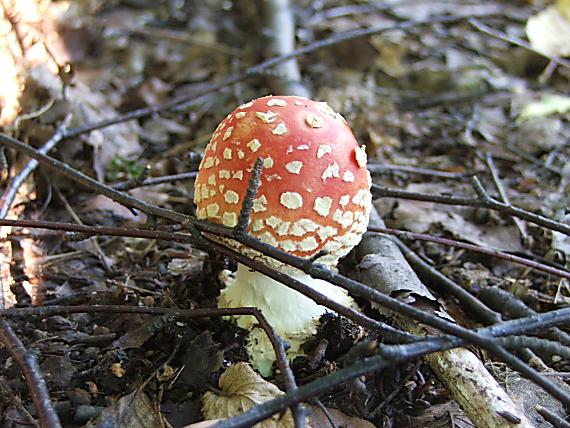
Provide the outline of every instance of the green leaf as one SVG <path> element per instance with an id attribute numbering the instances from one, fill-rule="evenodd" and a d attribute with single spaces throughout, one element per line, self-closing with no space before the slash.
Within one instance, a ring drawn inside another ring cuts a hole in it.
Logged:
<path id="1" fill-rule="evenodd" d="M 529 119 L 549 116 L 555 114 L 564 114 L 570 112 L 570 97 L 568 97 L 557 95 L 547 95 L 542 97 L 539 101 L 532 102 L 525 107 L 517 119 L 518 123 Z"/>

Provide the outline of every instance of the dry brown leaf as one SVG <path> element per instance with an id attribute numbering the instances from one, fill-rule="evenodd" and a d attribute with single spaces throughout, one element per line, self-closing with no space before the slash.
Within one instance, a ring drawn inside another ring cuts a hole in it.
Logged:
<path id="1" fill-rule="evenodd" d="M 366 420 L 348 415 L 336 409 L 327 408 L 327 411 L 337 427 L 352 428 L 374 428 L 374 425 Z M 311 407 L 312 412 L 310 416 L 309 425 L 313 428 L 330 428 L 331 424 L 329 420 L 321 410 L 313 407 Z"/>
<path id="2" fill-rule="evenodd" d="M 159 407 L 153 403 L 147 395 L 141 392 L 136 391 L 119 399 L 116 404 L 105 409 L 99 418 L 96 422 L 87 424 L 87 428 L 100 428 L 112 426 L 118 428 L 153 428 L 165 426 L 163 419 L 157 409 Z"/>
<path id="3" fill-rule="evenodd" d="M 222 394 L 208 391 L 202 396 L 204 419 L 223 419 L 239 415 L 249 410 L 256 405 L 260 404 L 285 394 L 273 384 L 265 380 L 246 363 L 240 362 L 226 370 L 220 378 L 219 384 Z M 258 428 L 291 428 L 295 425 L 289 410 L 282 417 L 278 414 L 254 426 Z"/>

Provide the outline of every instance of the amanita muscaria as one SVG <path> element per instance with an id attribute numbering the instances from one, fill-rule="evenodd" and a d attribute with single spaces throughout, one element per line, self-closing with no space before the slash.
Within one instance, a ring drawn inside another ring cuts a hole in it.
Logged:
<path id="1" fill-rule="evenodd" d="M 328 253 L 317 260 L 333 268 L 360 240 L 367 227 L 371 202 L 370 175 L 366 168 L 366 153 L 358 144 L 345 120 L 325 103 L 294 96 L 267 96 L 252 101 L 237 108 L 220 123 L 206 148 L 196 181 L 194 197 L 198 218 L 232 227 L 236 226 L 253 166 L 259 157 L 264 160 L 258 193 L 254 201 L 247 232 L 264 242 L 299 257 L 308 258 L 323 250 Z M 291 343 L 290 356 L 296 355 L 302 342 L 314 332 L 318 318 L 328 310 L 301 294 L 240 264 L 234 279 L 229 280 L 218 301 L 220 307 L 237 307 L 250 306 L 259 308 L 280 336 Z M 325 281 L 314 279 L 294 268 L 282 264 L 234 241 L 227 240 L 227 244 L 290 275 L 343 305 L 356 306 L 345 291 Z M 251 330 L 248 350 L 253 364 L 264 374 L 268 374 L 275 357 L 264 334 L 255 329 L 255 318 L 241 315 L 237 320 L 239 326 Z"/>

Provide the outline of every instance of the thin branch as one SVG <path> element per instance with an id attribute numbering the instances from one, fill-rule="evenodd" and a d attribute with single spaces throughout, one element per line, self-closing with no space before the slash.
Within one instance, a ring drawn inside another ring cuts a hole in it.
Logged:
<path id="1" fill-rule="evenodd" d="M 237 224 L 234 229 L 235 233 L 240 234 L 246 230 L 250 222 L 251 211 L 260 185 L 260 181 L 263 164 L 263 158 L 257 158 L 251 171 L 251 174 L 248 185 L 240 211 Z"/>
<path id="2" fill-rule="evenodd" d="M 38 160 L 32 159 L 25 166 L 15 177 L 10 180 L 0 200 L 0 218 L 3 218 L 7 216 L 10 209 L 19 189 L 32 172 L 36 169 L 39 164 Z M 71 115 L 68 114 L 66 117 L 58 127 L 56 131 L 48 141 L 36 151 L 39 153 L 46 154 L 58 144 L 62 141 L 65 130 L 71 119 Z"/>
<path id="3" fill-rule="evenodd" d="M 533 269 L 563 278 L 570 279 L 570 272 L 540 263 L 521 257 L 495 250 L 486 248 L 476 245 L 445 238 L 438 237 L 430 235 L 388 228 L 370 227 L 367 229 L 372 232 L 383 233 L 400 237 L 404 239 L 417 240 L 425 241 L 448 246 L 465 249 L 469 251 L 475 252 L 491 256 L 529 267 Z"/>
<path id="4" fill-rule="evenodd" d="M 372 183 L 371 191 L 375 197 L 389 197 L 453 205 L 477 207 L 491 209 L 506 214 L 518 217 L 525 220 L 532 222 L 541 226 L 570 236 L 570 225 L 565 224 L 511 205 L 503 203 L 491 197 L 484 189 L 478 180 L 475 177 L 473 183 L 475 189 L 482 193 L 477 197 L 461 197 L 443 194 L 431 194 L 419 192 L 412 192 L 389 188 Z"/>
<path id="5" fill-rule="evenodd" d="M 145 178 L 141 181 L 137 180 L 128 180 L 114 184 L 110 185 L 113 189 L 122 191 L 137 188 L 155 185 L 164 183 L 169 182 L 181 181 L 186 180 L 195 179 L 198 173 L 196 170 L 188 172 L 177 174 L 160 176 L 156 177 Z"/>
<path id="6" fill-rule="evenodd" d="M 549 56 L 535 49 L 527 42 L 517 37 L 506 34 L 482 23 L 475 16 L 467 20 L 473 27 L 481 32 L 509 43 L 523 48 L 546 58 L 550 61 L 566 68 L 570 68 L 570 61 L 556 57 Z"/>
<path id="7" fill-rule="evenodd" d="M 451 16 L 436 16 L 425 20 L 415 21 L 410 21 L 388 25 L 384 24 L 366 29 L 357 30 L 336 34 L 329 38 L 315 42 L 286 54 L 272 58 L 250 67 L 240 73 L 235 74 L 194 93 L 176 98 L 164 104 L 134 110 L 118 116 L 67 130 L 62 138 L 70 138 L 99 129 L 120 123 L 149 116 L 158 112 L 176 109 L 184 109 L 197 103 L 199 99 L 207 95 L 245 80 L 286 61 L 315 52 L 323 48 L 333 46 L 340 43 L 359 38 L 396 30 L 407 30 L 419 27 L 437 24 L 456 24 L 472 18 L 483 18 L 502 17 L 502 14 L 493 13 L 491 14 L 478 14 Z"/>
<path id="8" fill-rule="evenodd" d="M 485 153 L 484 160 L 487 167 L 491 175 L 492 180 L 502 202 L 510 206 L 510 201 L 506 191 L 500 178 L 491 153 Z M 520 219 L 516 217 L 512 217 L 513 220 L 524 242 L 528 242 L 528 234 L 525 226 Z"/>
<path id="9" fill-rule="evenodd" d="M 32 400 L 37 410 L 40 423 L 42 427 L 49 428 L 61 428 L 62 426 L 53 406 L 49 398 L 49 391 L 45 380 L 42 375 L 39 367 L 37 355 L 33 352 L 29 352 L 14 332 L 7 320 L 0 320 L 0 340 L 20 368 L 26 379 Z"/>
<path id="10" fill-rule="evenodd" d="M 473 176 L 472 172 L 459 173 L 412 166 L 404 165 L 398 165 L 368 162 L 367 167 L 371 174 L 380 174 L 398 172 L 442 178 L 447 179 L 458 180 Z"/>
<path id="11" fill-rule="evenodd" d="M 168 219 L 175 222 L 188 225 L 191 221 L 191 217 L 174 211 L 146 203 L 125 193 L 115 190 L 110 187 L 105 185 L 62 162 L 40 152 L 32 147 L 4 134 L 0 134 L 0 144 L 18 151 L 36 160 L 43 165 L 68 177 L 88 188 L 93 191 L 104 195 L 128 207 L 136 208 L 144 212 Z"/>
<path id="12" fill-rule="evenodd" d="M 555 428 L 570 428 L 570 422 L 564 419 L 550 410 L 546 408 L 539 405 L 536 405 L 535 409 L 541 416 Z"/>

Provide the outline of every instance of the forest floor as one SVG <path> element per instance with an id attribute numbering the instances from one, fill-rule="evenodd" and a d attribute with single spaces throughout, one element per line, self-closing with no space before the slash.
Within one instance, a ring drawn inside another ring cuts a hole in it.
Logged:
<path id="1" fill-rule="evenodd" d="M 430 267 L 447 277 L 505 320 L 562 309 L 570 304 L 570 143 L 570 62 L 536 52 L 528 43 L 524 25 L 547 5 L 518 1 L 300 1 L 294 2 L 297 47 L 312 46 L 309 52 L 295 55 L 304 86 L 314 99 L 325 101 L 346 118 L 360 144 L 365 145 L 376 190 L 375 206 L 388 227 L 430 236 L 404 235 L 400 238 Z M 202 398 L 205 391 L 220 392 L 219 378 L 226 369 L 248 359 L 243 344 L 246 332 L 220 316 L 193 318 L 175 315 L 178 309 L 215 308 L 223 269 L 235 269 L 236 261 L 193 244 L 162 239 L 147 228 L 157 217 L 124 206 L 44 164 L 18 182 L 30 158 L 6 149 L 0 218 L 147 229 L 151 235 L 112 236 L 41 229 L 25 223 L 3 224 L 0 251 L 3 308 L 55 307 L 53 313 L 4 311 L 1 325 L 0 412 L 4 427 L 53 426 L 33 404 L 46 391 L 30 388 L 43 375 L 52 407 L 65 427 L 94 426 L 182 427 L 203 420 Z M 4 133 L 37 148 L 53 140 L 49 155 L 105 184 L 121 184 L 133 198 L 193 216 L 193 174 L 216 125 L 239 104 L 275 92 L 274 80 L 280 78 L 269 65 L 242 72 L 272 57 L 267 38 L 280 31 L 256 1 L 203 0 L 199 1 L 89 0 L 71 1 L 3 1 L 0 89 L 0 123 Z M 425 361 L 413 359 L 330 388 L 311 404 L 327 409 L 312 426 L 335 426 L 466 427 L 472 424 Z M 298 386 L 350 366 L 360 343 L 382 342 L 382 335 L 330 314 L 292 367 Z M 532 389 L 508 366 L 479 348 L 476 353 L 537 426 L 549 426 L 533 409 L 538 404 L 563 417 L 565 412 L 540 389 Z M 530 344 L 533 366 L 559 373 L 558 379 L 570 379 L 569 344 L 562 339 Z M 472 329 L 486 324 L 480 314 L 420 275 L 457 324 Z M 490 209 L 473 178 L 496 200 L 551 219 L 553 224 L 539 223 L 504 209 Z M 240 397 L 252 404 L 281 393 L 265 385 Z M 354 278 L 358 261 L 351 255 L 341 264 L 340 273 Z M 362 298 L 357 300 L 366 316 L 391 323 Z M 163 308 L 153 314 L 126 313 L 125 306 Z M 353 31 L 385 27 L 395 29 L 339 39 Z M 158 220 L 156 231 L 178 231 L 171 221 Z M 284 379 L 278 374 L 267 379 L 285 392 Z M 148 186 L 150 178 L 180 174 L 175 178 Z M 18 355 L 32 359 L 24 378 Z M 68 308 L 110 304 L 100 311 Z M 293 426 L 292 420 L 275 417 L 278 426 Z M 10 334 L 24 342 L 19 355 Z M 101 120 L 118 117 L 116 124 L 104 127 Z M 521 257 L 526 264 L 515 263 L 507 257 Z M 456 246 L 457 241 L 477 248 Z M 323 39 L 327 46 L 313 45 Z"/>

